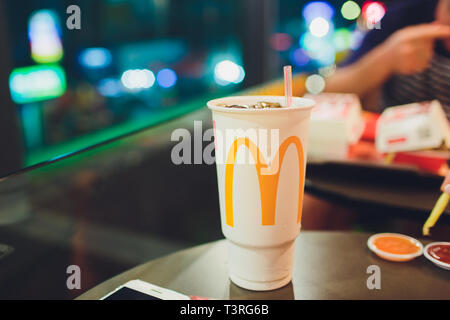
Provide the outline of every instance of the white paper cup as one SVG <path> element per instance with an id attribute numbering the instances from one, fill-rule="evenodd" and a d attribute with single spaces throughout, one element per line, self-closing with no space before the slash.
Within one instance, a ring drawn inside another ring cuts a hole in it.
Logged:
<path id="1" fill-rule="evenodd" d="M 255 104 L 260 101 L 284 104 L 284 96 L 233 96 L 209 101 L 207 106 L 212 110 L 215 133 L 216 159 L 222 230 L 228 241 L 229 251 L 229 278 L 238 286 L 252 290 L 272 290 L 282 287 L 291 281 L 294 249 L 294 242 L 300 231 L 310 113 L 314 103 L 311 99 L 292 98 L 292 106 L 288 108 L 254 109 L 225 108 L 220 105 L 241 104 Z"/>

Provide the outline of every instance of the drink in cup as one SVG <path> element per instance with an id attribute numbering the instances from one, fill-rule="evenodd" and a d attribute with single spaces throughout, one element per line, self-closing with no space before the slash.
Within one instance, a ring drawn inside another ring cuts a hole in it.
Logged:
<path id="1" fill-rule="evenodd" d="M 292 98 L 289 108 L 285 106 L 285 96 L 235 96 L 209 101 L 208 106 L 212 111 L 215 135 L 216 158 L 222 230 L 228 242 L 228 249 L 229 278 L 238 286 L 252 290 L 272 290 L 282 287 L 291 281 L 295 240 L 300 231 L 306 162 L 306 155 L 310 113 L 314 101 L 301 98 Z"/>

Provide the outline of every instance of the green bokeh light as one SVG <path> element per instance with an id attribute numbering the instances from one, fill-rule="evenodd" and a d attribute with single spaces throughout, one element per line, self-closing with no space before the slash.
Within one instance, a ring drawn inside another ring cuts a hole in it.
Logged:
<path id="1" fill-rule="evenodd" d="M 344 51 L 350 48 L 352 44 L 352 32 L 345 28 L 341 28 L 336 30 L 333 36 L 333 42 L 334 46 L 338 52 L 343 51 Z"/>
<path id="2" fill-rule="evenodd" d="M 28 67 L 17 68 L 12 71 L 9 80 L 9 84 L 12 98 L 15 103 L 19 104 L 23 104 L 40 101 L 56 98 L 62 95 L 66 90 L 66 78 L 64 70 L 59 65 L 40 65 Z"/>
<path id="3" fill-rule="evenodd" d="M 359 6 L 356 2 L 352 1 L 346 1 L 343 5 L 341 9 L 341 13 L 344 18 L 348 20 L 353 20 L 358 18 L 361 12 L 361 10 Z"/>

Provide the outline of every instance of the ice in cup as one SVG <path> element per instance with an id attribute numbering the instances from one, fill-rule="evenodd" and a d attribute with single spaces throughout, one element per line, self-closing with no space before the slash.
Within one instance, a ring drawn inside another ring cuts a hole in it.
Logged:
<path id="1" fill-rule="evenodd" d="M 229 248 L 228 252 L 229 276 L 232 282 L 241 287 L 252 290 L 274 290 L 291 282 L 295 239 L 300 233 L 310 113 L 314 103 L 311 99 L 293 98 L 290 108 L 284 106 L 284 96 L 235 96 L 209 101 L 207 106 L 212 110 L 215 138 L 217 172 L 222 230 L 227 240 Z M 266 107 L 257 108 L 252 106 L 262 105 Z"/>

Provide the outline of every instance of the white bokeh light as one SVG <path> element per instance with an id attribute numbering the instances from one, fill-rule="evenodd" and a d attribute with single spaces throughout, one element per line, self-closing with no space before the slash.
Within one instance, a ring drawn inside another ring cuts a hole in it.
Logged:
<path id="1" fill-rule="evenodd" d="M 225 60 L 220 62 L 215 66 L 214 75 L 216 82 L 220 85 L 227 85 L 231 83 L 235 83 L 235 84 L 239 83 L 243 81 L 245 77 L 245 72 L 243 68 L 235 63 L 229 60 Z"/>
<path id="2" fill-rule="evenodd" d="M 312 94 L 317 94 L 323 91 L 325 87 L 325 81 L 323 77 L 317 74 L 314 74 L 307 77 L 305 85 L 308 92 Z"/>
<path id="3" fill-rule="evenodd" d="M 155 82 L 155 77 L 152 71 L 145 69 L 135 69 L 133 70 L 127 70 L 122 74 L 121 81 L 124 87 L 130 90 L 136 90 L 147 89 L 153 86 Z"/>
<path id="4" fill-rule="evenodd" d="M 311 34 L 315 36 L 320 38 L 323 37 L 328 34 L 330 27 L 330 26 L 329 22 L 325 19 L 321 17 L 316 17 L 318 18 L 313 19 L 310 24 L 309 27 Z"/>

